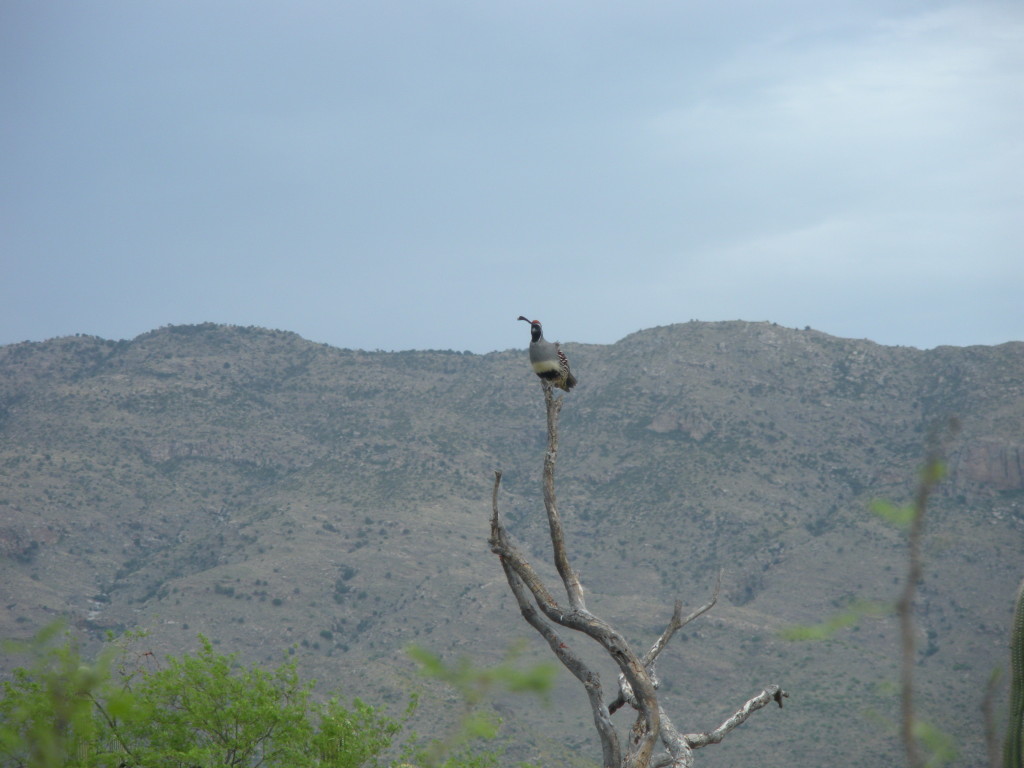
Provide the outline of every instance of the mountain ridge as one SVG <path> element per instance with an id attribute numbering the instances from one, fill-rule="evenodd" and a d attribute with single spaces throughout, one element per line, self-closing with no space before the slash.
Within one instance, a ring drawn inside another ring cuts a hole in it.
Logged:
<path id="1" fill-rule="evenodd" d="M 544 440 L 542 398 L 522 348 L 477 355 L 448 351 L 367 352 L 309 342 L 288 331 L 203 324 L 156 329 L 125 342 L 73 336 L 0 348 L 0 635 L 23 637 L 55 615 L 69 616 L 83 637 L 142 625 L 159 651 L 181 653 L 199 630 L 248 659 L 266 662 L 292 650 L 308 672 L 397 700 L 414 677 L 401 649 L 410 642 L 492 661 L 516 637 L 528 637 L 486 544 L 493 469 L 504 471 L 501 505 L 511 530 L 550 577 L 538 483 Z M 894 743 L 864 744 L 864 726 L 835 733 L 817 724 L 818 742 L 798 737 L 821 712 L 844 712 L 838 693 L 887 713 L 894 703 L 879 691 L 894 675 L 895 629 L 891 618 L 868 619 L 825 644 L 797 645 L 777 639 L 783 625 L 819 621 L 858 598 L 892 598 L 902 574 L 901 535 L 865 511 L 870 498 L 908 499 L 928 428 L 953 414 L 962 424 L 929 520 L 929 564 L 920 602 L 922 700 L 940 715 L 968 705 L 998 662 L 1024 549 L 1024 343 L 916 350 L 763 323 L 693 321 L 634 332 L 612 345 L 562 343 L 581 382 L 563 408 L 558 484 L 571 553 L 598 610 L 643 646 L 652 641 L 677 595 L 693 606 L 705 600 L 719 566 L 726 569 L 723 603 L 666 655 L 661 670 L 670 703 L 702 728 L 770 681 L 796 694 L 785 711 L 801 725 L 768 714 L 699 756 L 709 766 L 747 759 L 768 741 L 788 765 L 819 765 L 840 743 L 853 759 L 889 759 Z M 557 690 L 558 713 L 535 713 L 523 701 L 500 704 L 526 756 L 567 762 L 565 743 L 596 760 L 585 704 L 568 680 Z M 965 729 L 966 754 L 983 754 L 977 730 Z M 717 714 L 698 714 L 698 701 Z"/>

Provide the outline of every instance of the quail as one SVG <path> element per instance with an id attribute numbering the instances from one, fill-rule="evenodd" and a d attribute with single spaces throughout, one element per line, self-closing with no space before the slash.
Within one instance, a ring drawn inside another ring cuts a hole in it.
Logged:
<path id="1" fill-rule="evenodd" d="M 567 392 L 573 388 L 577 383 L 575 376 L 571 373 L 567 357 L 561 350 L 558 344 L 547 341 L 543 337 L 541 322 L 537 320 L 530 320 L 522 315 L 517 319 L 531 323 L 531 341 L 529 349 L 529 355 L 532 369 L 541 379 Z"/>

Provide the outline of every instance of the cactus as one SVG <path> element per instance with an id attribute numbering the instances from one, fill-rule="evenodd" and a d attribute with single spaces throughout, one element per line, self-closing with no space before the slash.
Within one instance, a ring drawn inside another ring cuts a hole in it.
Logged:
<path id="1" fill-rule="evenodd" d="M 1017 594 L 1010 647 L 1011 653 L 1011 671 L 1009 712 L 1010 716 L 1004 749 L 1004 768 L 1024 768 L 1024 750 L 1021 745 L 1024 738 L 1024 582 L 1022 582 Z"/>

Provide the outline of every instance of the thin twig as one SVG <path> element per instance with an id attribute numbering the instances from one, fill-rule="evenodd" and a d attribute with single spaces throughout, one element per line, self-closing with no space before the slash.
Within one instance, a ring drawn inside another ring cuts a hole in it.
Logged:
<path id="1" fill-rule="evenodd" d="M 653 663 L 675 633 L 677 631 L 710 610 L 717 602 L 720 591 L 722 574 L 720 569 L 718 574 L 712 596 L 709 601 L 683 618 L 679 618 L 681 611 L 681 602 L 677 600 L 672 619 L 662 634 L 645 656 L 644 660 L 645 666 Z"/>

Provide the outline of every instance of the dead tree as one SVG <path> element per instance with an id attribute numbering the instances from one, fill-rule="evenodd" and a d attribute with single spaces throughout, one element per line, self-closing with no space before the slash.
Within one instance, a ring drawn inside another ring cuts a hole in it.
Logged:
<path id="1" fill-rule="evenodd" d="M 556 502 L 554 479 L 558 445 L 558 419 L 563 399 L 554 397 L 550 386 L 542 384 L 546 406 L 548 443 L 543 468 L 543 497 L 549 525 L 554 561 L 566 593 L 567 603 L 558 602 L 511 539 L 500 518 L 498 500 L 501 472 L 496 470 L 492 496 L 491 549 L 498 556 L 524 619 L 544 638 L 558 659 L 582 684 L 590 702 L 594 723 L 601 741 L 604 768 L 688 768 L 693 765 L 693 750 L 720 742 L 755 711 L 774 701 L 781 707 L 788 694 L 776 685 L 770 685 L 744 703 L 735 713 L 713 730 L 689 734 L 679 731 L 657 699 L 659 683 L 654 667 L 658 656 L 678 629 L 712 608 L 717 601 L 721 577 L 709 602 L 683 618 L 681 602 L 677 601 L 668 626 L 643 657 L 639 656 L 616 628 L 587 609 L 580 578 L 570 564 Z M 617 697 L 607 700 L 598 674 L 585 663 L 566 641 L 571 637 L 562 630 L 576 631 L 596 641 L 620 668 Z M 627 703 L 637 713 L 624 745 L 612 720 L 612 714 Z"/>

